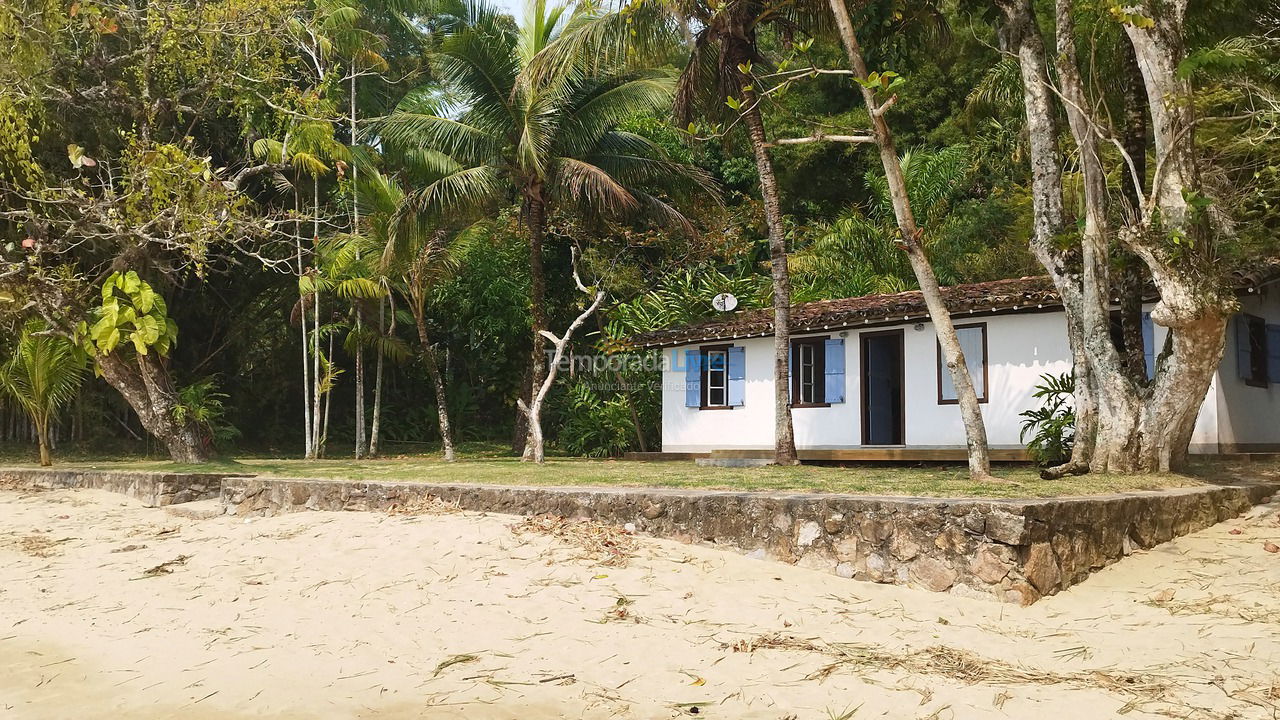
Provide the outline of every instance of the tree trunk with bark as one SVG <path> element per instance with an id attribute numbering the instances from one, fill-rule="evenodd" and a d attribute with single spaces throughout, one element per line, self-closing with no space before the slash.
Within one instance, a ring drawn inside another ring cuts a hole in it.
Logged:
<path id="1" fill-rule="evenodd" d="M 135 412 L 145 429 L 166 447 L 172 460 L 184 463 L 202 463 L 208 460 L 207 451 L 196 428 L 191 423 L 180 423 L 175 420 L 173 410 L 178 400 L 167 369 L 155 353 L 126 358 L 121 350 L 95 357 L 104 378 L 117 390 Z"/>
<path id="2" fill-rule="evenodd" d="M 1001 33 L 1006 50 L 1015 54 L 1019 61 L 1030 150 L 1033 206 L 1033 233 L 1029 243 L 1032 253 L 1046 270 L 1063 302 L 1075 376 L 1074 410 L 1076 415 L 1075 441 L 1070 460 L 1061 466 L 1045 470 L 1042 475 L 1052 478 L 1070 474 L 1083 474 L 1089 470 L 1097 427 L 1095 379 L 1085 349 L 1085 326 L 1082 316 L 1082 287 L 1076 259 L 1058 246 L 1057 239 L 1064 227 L 1062 159 L 1058 143 L 1056 113 L 1049 82 L 1047 55 L 1042 37 L 1035 23 L 1029 0 L 998 0 L 997 4 L 1006 18 Z"/>
<path id="3" fill-rule="evenodd" d="M 1087 438 L 1077 433 L 1078 443 L 1093 441 L 1088 466 L 1098 472 L 1151 472 L 1175 469 L 1184 464 L 1196 417 L 1222 356 L 1227 316 L 1236 304 L 1220 279 L 1213 276 L 1217 227 L 1211 212 L 1197 218 L 1187 199 L 1198 194 L 1189 85 L 1175 73 L 1182 56 L 1182 24 L 1186 6 L 1183 0 L 1164 3 L 1151 12 L 1152 26 L 1124 25 L 1142 73 L 1152 124 L 1157 165 L 1149 193 L 1137 191 L 1138 213 L 1128 215 L 1118 238 L 1149 270 L 1161 297 L 1151 314 L 1154 323 L 1169 328 L 1170 339 L 1156 363 L 1156 379 L 1135 378 L 1109 338 L 1110 249 L 1105 179 L 1096 144 L 1102 129 L 1081 81 L 1076 57 L 1073 0 L 1057 0 L 1055 8 L 1061 95 L 1085 172 L 1086 212 L 1081 248 L 1081 280 L 1060 287 L 1071 331 L 1078 322 L 1090 382 L 1076 384 L 1093 394 L 1097 431 Z M 999 0 L 1023 70 L 1025 104 L 1032 143 L 1033 173 L 1057 160 L 1056 138 L 1049 130 L 1053 115 L 1043 45 L 1029 0 Z M 1037 189 L 1037 226 L 1053 222 L 1039 196 L 1043 191 L 1061 209 L 1061 173 Z M 1121 146 L 1135 189 L 1143 187 L 1132 152 Z M 1170 251 L 1172 233 L 1182 237 L 1191 250 L 1175 254 Z M 1036 253 L 1054 276 L 1056 259 Z"/>
<path id="4" fill-rule="evenodd" d="M 442 446 L 443 459 L 447 462 L 454 462 L 455 456 L 453 437 L 446 399 L 446 390 L 434 349 L 430 342 L 424 316 L 420 306 L 415 301 L 414 314 L 422 355 L 422 361 L 426 366 L 432 384 L 437 407 L 438 420 Z"/>
<path id="5" fill-rule="evenodd" d="M 528 193 L 525 205 L 526 220 L 530 238 L 530 286 L 532 341 L 530 360 L 530 391 L 526 398 L 527 406 L 532 406 L 536 394 L 547 371 L 546 358 L 546 339 L 544 335 L 547 331 L 546 294 L 546 281 L 543 254 L 547 217 L 547 207 L 541 185 L 535 183 Z M 533 456 L 533 446 L 542 444 L 533 442 L 533 423 L 529 422 L 526 428 L 528 437 L 521 452 L 522 459 L 542 462 Z M 528 419 L 528 413 L 522 410 L 521 415 Z"/>
<path id="6" fill-rule="evenodd" d="M 39 460 L 41 466 L 47 467 L 52 465 L 52 458 L 50 450 L 51 445 L 48 419 L 36 423 L 37 438 L 39 454 Z"/>
<path id="7" fill-rule="evenodd" d="M 902 242 L 932 319 L 945 362 L 952 377 L 966 435 L 970 476 L 977 480 L 990 478 L 990 462 L 987 438 L 979 401 L 953 324 L 923 242 L 922 232 L 916 223 L 910 204 L 905 180 L 892 135 L 884 116 L 896 100 L 895 96 L 884 102 L 879 102 L 873 89 L 861 84 L 862 95 L 870 116 L 896 219 L 902 236 Z M 852 72 L 860 80 L 867 80 L 868 72 L 855 31 L 844 0 L 830 0 L 830 4 Z"/>
<path id="8" fill-rule="evenodd" d="M 1132 172 L 1121 173 L 1125 202 L 1120 213 L 1127 225 L 1141 217 L 1144 189 L 1138 181 L 1147 175 L 1147 141 L 1148 128 L 1143 80 L 1131 43 L 1121 43 L 1119 69 L 1123 85 L 1123 111 L 1121 115 L 1122 126 L 1117 131 L 1123 148 L 1133 166 Z M 1115 246 L 1113 259 L 1115 292 L 1118 299 L 1118 308 L 1123 346 L 1123 358 L 1128 374 L 1137 381 L 1147 382 L 1145 340 L 1143 334 L 1142 307 L 1145 291 L 1143 267 L 1141 260 L 1121 246 Z"/>
<path id="9" fill-rule="evenodd" d="M 768 231 L 773 298 L 774 322 L 775 453 L 774 460 L 777 465 L 795 465 L 799 462 L 794 440 L 794 430 L 790 404 L 789 386 L 790 325 L 791 290 L 787 258 L 786 237 L 772 160 L 769 156 L 765 128 L 758 102 L 749 94 L 747 100 L 749 105 L 743 114 L 756 162 Z"/>
<path id="10" fill-rule="evenodd" d="M 367 454 L 365 395 L 365 377 L 363 335 L 363 306 L 357 299 L 355 309 L 355 327 L 357 344 L 355 350 L 355 393 L 356 397 L 355 438 L 355 459 L 360 459 Z M 355 147 L 357 132 L 357 80 L 358 74 L 353 64 L 350 77 L 349 110 L 349 128 L 351 145 Z M 354 159 L 350 167 L 352 200 L 351 205 L 351 233 L 360 234 L 360 220 L 358 190 L 358 169 Z"/>
<path id="11" fill-rule="evenodd" d="M 379 349 L 375 369 L 375 382 L 372 415 L 369 437 L 368 456 L 375 457 L 379 454 L 379 447 L 382 406 L 382 399 L 385 353 Z M 378 331 L 380 339 L 385 339 L 388 334 L 386 326 L 386 298 L 379 298 L 379 318 Z M 394 322 L 393 320 L 391 334 L 394 334 Z"/>
<path id="12" fill-rule="evenodd" d="M 366 419 L 365 404 L 365 383 L 363 339 L 360 335 L 362 329 L 358 311 L 357 309 L 356 328 L 356 343 L 354 363 L 355 419 L 355 442 L 354 455 L 355 459 L 362 459 L 366 452 L 366 434 L 365 423 Z"/>
<path id="13" fill-rule="evenodd" d="M 574 333 L 601 306 L 607 294 L 602 290 L 597 290 L 593 293 L 581 281 L 577 268 L 577 252 L 575 247 L 573 263 L 573 276 L 576 287 L 585 294 L 592 297 L 592 303 L 575 318 L 561 337 L 557 337 L 549 331 L 544 331 L 543 336 L 553 344 L 554 354 L 541 383 L 537 385 L 530 402 L 520 399 L 518 405 L 527 418 L 529 431 L 529 445 L 526 449 L 525 458 L 529 461 L 541 464 L 545 462 L 545 445 L 541 422 L 541 412 L 546 398 L 556 378 L 561 361 Z"/>
<path id="14" fill-rule="evenodd" d="M 310 370 L 310 357 L 307 304 L 307 296 L 300 293 L 298 305 L 301 331 L 301 350 L 304 410 L 304 458 L 311 459 L 315 458 L 311 395 L 312 389 Z M 294 220 L 294 235 L 296 258 L 297 263 L 296 268 L 299 281 L 305 276 L 301 236 L 300 220 Z M 294 210 L 296 216 L 301 217 L 299 195 L 295 183 L 294 190 Z"/>

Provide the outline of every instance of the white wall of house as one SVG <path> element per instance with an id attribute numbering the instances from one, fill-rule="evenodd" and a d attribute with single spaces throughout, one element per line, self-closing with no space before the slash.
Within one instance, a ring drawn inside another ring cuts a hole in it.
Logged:
<path id="1" fill-rule="evenodd" d="M 1215 378 L 1216 398 L 1217 441 L 1224 452 L 1280 450 L 1280 378 L 1273 378 L 1267 387 L 1250 386 L 1240 377 L 1237 356 L 1236 319 L 1228 327 L 1223 361 Z M 1268 325 L 1280 325 L 1280 283 L 1273 283 L 1241 298 L 1241 312 L 1264 318 Z"/>
<path id="2" fill-rule="evenodd" d="M 772 336 L 712 341 L 664 350 L 662 444 L 664 452 L 703 452 L 715 449 L 761 449 L 773 446 L 774 404 L 772 388 L 773 340 Z M 936 337 L 932 323 L 911 321 L 904 324 L 819 333 L 845 339 L 845 401 L 828 407 L 794 408 L 793 419 L 798 449 L 858 447 L 862 439 L 860 333 L 900 329 L 903 334 L 905 390 L 905 445 L 920 447 L 964 447 L 965 437 L 958 406 L 938 403 L 938 362 Z M 990 446 L 997 448 L 1020 448 L 1021 413 L 1040 404 L 1031 396 L 1043 373 L 1061 374 L 1071 369 L 1071 357 L 1062 312 L 1027 312 L 975 317 L 955 316 L 955 324 L 986 323 L 987 329 L 989 400 L 982 405 Z M 1192 439 L 1192 452 L 1219 452 L 1220 443 L 1280 443 L 1280 385 L 1274 384 L 1267 389 L 1246 387 L 1235 371 L 1234 335 L 1229 333 L 1226 359 L 1208 394 Z M 684 351 L 689 348 L 728 343 L 746 348 L 744 405 L 730 409 L 705 410 L 685 407 Z M 1280 323 L 1280 287 L 1274 287 L 1266 297 L 1245 298 L 1245 310 L 1265 317 L 1270 323 Z M 1155 348 L 1162 346 L 1166 331 L 1157 325 L 1154 329 Z"/>

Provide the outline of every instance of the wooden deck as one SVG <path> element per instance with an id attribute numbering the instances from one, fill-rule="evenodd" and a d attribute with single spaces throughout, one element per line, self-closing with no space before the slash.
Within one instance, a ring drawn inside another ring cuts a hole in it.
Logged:
<path id="1" fill-rule="evenodd" d="M 967 462 L 967 451 L 963 448 L 928 448 L 888 446 L 829 449 L 800 449 L 798 454 L 801 461 L 857 462 Z M 661 461 L 695 460 L 701 458 L 728 459 L 767 459 L 773 457 L 773 451 L 766 449 L 725 449 L 708 452 L 686 453 L 674 452 L 624 453 L 623 460 Z M 1025 448 L 1012 449 L 990 449 L 990 457 L 993 462 L 1030 462 Z"/>

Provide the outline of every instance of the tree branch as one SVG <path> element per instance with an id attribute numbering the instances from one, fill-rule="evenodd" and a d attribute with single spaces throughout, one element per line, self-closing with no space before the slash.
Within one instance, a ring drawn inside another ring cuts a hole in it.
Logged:
<path id="1" fill-rule="evenodd" d="M 854 143 L 875 143 L 875 138 L 870 135 L 830 135 L 815 131 L 813 135 L 806 137 L 776 139 L 770 143 L 766 143 L 766 147 L 781 145 L 794 145 L 821 142 Z"/>

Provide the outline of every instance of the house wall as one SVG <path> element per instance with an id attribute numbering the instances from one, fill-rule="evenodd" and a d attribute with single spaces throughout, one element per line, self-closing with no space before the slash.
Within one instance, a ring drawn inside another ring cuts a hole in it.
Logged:
<path id="1" fill-rule="evenodd" d="M 933 324 L 927 322 L 886 326 L 819 333 L 845 339 L 845 402 L 822 408 L 794 408 L 793 421 L 798 449 L 852 448 L 861 445 L 860 337 L 863 332 L 902 331 L 904 344 L 905 444 L 917 447 L 964 447 L 965 435 L 958 405 L 938 403 L 937 345 Z M 982 407 L 991 448 L 1019 448 L 1022 411 L 1039 406 L 1032 393 L 1044 373 L 1060 374 L 1071 370 L 1071 355 L 1061 311 L 953 318 L 956 324 L 985 323 L 987 327 L 989 400 Z M 710 345 L 729 342 L 745 348 L 746 380 L 743 406 L 719 411 L 684 407 L 684 351 L 697 345 L 665 349 L 666 364 L 663 374 L 663 452 L 705 452 L 717 449 L 771 449 L 774 423 L 772 383 L 773 338 L 768 336 L 702 343 Z M 1236 376 L 1233 336 L 1229 336 L 1225 361 L 1208 392 L 1192 438 L 1192 452 L 1222 452 L 1242 443 L 1280 443 L 1280 384 L 1264 389 L 1247 387 Z M 1280 324 L 1280 289 L 1274 287 L 1266 298 L 1245 298 L 1247 310 Z M 1154 327 L 1155 347 L 1161 347 L 1167 333 L 1163 327 Z"/>
<path id="2" fill-rule="evenodd" d="M 937 344 L 932 322 L 914 323 L 845 331 L 845 402 L 822 408 L 795 408 L 793 416 L 797 447 L 813 449 L 849 447 L 861 445 L 860 335 L 864 332 L 903 331 L 905 393 L 905 442 L 914 446 L 964 446 L 965 436 L 958 405 L 938 403 Z M 956 316 L 956 324 L 987 323 L 989 402 L 982 405 L 991 447 L 1019 447 L 1020 412 L 1037 405 L 1031 396 L 1041 374 L 1070 371 L 1070 354 L 1061 312 L 1015 314 L 968 319 Z M 731 341 L 745 348 L 746 382 L 743 406 L 727 410 L 702 410 L 684 407 L 684 350 L 689 346 L 665 350 L 667 365 L 663 375 L 663 452 L 703 452 L 714 449 L 769 448 L 773 445 L 772 337 L 756 337 Z M 819 334 L 839 337 L 840 331 Z"/>
<path id="3" fill-rule="evenodd" d="M 1248 386 L 1239 376 L 1236 349 L 1236 329 L 1234 320 L 1228 328 L 1223 362 L 1214 380 L 1218 391 L 1216 398 L 1217 440 L 1220 452 L 1280 451 L 1280 378 L 1273 378 L 1267 388 Z M 1241 298 L 1241 311 L 1264 318 L 1268 324 L 1280 324 L 1280 283 L 1273 283 Z"/>

